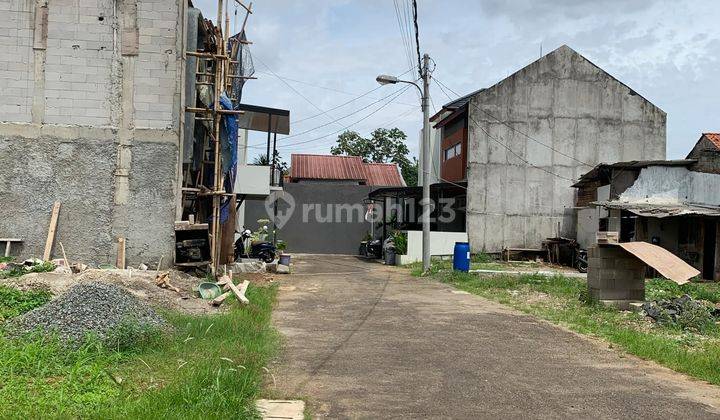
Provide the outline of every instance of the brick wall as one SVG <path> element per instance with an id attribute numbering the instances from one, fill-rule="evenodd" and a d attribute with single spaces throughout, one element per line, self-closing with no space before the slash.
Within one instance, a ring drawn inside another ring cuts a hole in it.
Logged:
<path id="1" fill-rule="evenodd" d="M 595 245 L 588 250 L 588 268 L 587 277 L 588 289 L 590 296 L 598 300 L 619 301 L 641 301 L 645 299 L 645 264 L 634 256 L 618 246 L 610 245 Z"/>
<path id="2" fill-rule="evenodd" d="M 111 89 L 110 76 L 113 57 L 113 37 L 112 18 L 114 7 L 111 0 L 83 1 L 79 14 L 77 0 L 53 0 L 48 7 L 48 33 L 45 72 L 45 123 L 93 126 L 110 126 L 110 109 Z"/>
<path id="3" fill-rule="evenodd" d="M 116 5 L 114 0 L 54 0 L 48 4 L 47 33 L 44 71 L 37 75 L 44 83 L 44 92 L 41 97 L 42 123 L 90 126 L 116 126 L 118 122 L 119 104 L 123 77 L 133 77 L 135 121 L 136 128 L 176 129 L 179 109 L 175 109 L 179 94 L 178 68 L 179 2 L 175 0 L 137 0 L 137 13 L 133 20 L 139 34 L 139 44 L 132 72 L 123 68 L 120 58 L 121 43 L 128 42 L 123 35 L 126 3 Z M 32 105 L 36 78 L 33 46 L 35 10 L 36 4 L 31 0 L 0 0 L 0 89 L 3 93 L 3 101 L 0 105 L 0 122 L 32 122 Z M 112 28 L 118 13 L 118 32 Z"/>
<path id="4" fill-rule="evenodd" d="M 174 117 L 175 95 L 179 93 L 179 89 L 176 61 L 177 56 L 176 45 L 176 33 L 178 25 L 178 2 L 163 0 L 152 1 L 144 0 L 138 2 L 138 22 L 140 46 L 135 72 L 135 89 L 134 104 L 136 112 L 135 121 L 136 126 L 146 128 L 169 128 L 177 124 L 177 117 Z"/>
<path id="5" fill-rule="evenodd" d="M 0 121 L 30 122 L 34 83 L 33 72 L 34 63 L 32 46 L 33 42 L 33 8 L 27 6 L 33 3 L 23 0 L 0 0 L 0 90 L 3 99 L 0 103 Z"/>

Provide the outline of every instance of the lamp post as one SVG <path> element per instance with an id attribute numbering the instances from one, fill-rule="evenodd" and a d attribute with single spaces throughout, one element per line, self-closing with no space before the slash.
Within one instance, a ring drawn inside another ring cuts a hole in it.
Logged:
<path id="1" fill-rule="evenodd" d="M 380 85 L 403 83 L 412 84 L 418 89 L 421 95 L 421 103 L 423 115 L 423 130 L 422 128 L 423 139 L 421 148 L 423 172 L 422 177 L 423 188 L 422 209 L 421 219 L 423 228 L 422 241 L 422 252 L 423 270 L 426 274 L 430 268 L 430 214 L 432 210 L 430 198 L 430 168 L 431 164 L 430 155 L 429 109 L 429 81 L 430 76 L 428 71 L 430 58 L 428 54 L 423 54 L 423 67 L 421 73 L 423 81 L 423 87 L 412 81 L 401 80 L 396 76 L 382 75 L 378 76 L 376 80 Z"/>

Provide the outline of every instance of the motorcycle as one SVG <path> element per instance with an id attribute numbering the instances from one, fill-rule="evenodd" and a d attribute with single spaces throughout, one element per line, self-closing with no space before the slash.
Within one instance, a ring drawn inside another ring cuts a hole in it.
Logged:
<path id="1" fill-rule="evenodd" d="M 578 249 L 580 250 L 577 250 L 576 259 L 576 267 L 580 273 L 586 273 L 588 268 L 588 263 L 587 250 L 582 249 Z"/>
<path id="2" fill-rule="evenodd" d="M 382 258 L 383 253 L 382 252 L 383 247 L 381 239 L 374 239 L 369 241 L 362 243 L 359 250 L 359 254 L 364 257 L 378 259 Z"/>
<path id="3" fill-rule="evenodd" d="M 242 258 L 258 259 L 270 264 L 275 260 L 277 252 L 276 246 L 271 242 L 263 240 L 251 240 L 252 236 L 252 233 L 250 229 L 244 229 L 241 233 L 240 237 L 235 241 L 234 248 L 234 253 L 236 262 Z M 246 252 L 246 243 L 249 242 L 249 252 Z"/>

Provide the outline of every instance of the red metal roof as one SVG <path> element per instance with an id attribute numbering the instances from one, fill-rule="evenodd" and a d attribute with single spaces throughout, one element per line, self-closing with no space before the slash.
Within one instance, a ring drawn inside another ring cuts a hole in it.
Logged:
<path id="1" fill-rule="evenodd" d="M 703 136 L 707 138 L 710 142 L 714 144 L 716 148 L 720 149 L 720 133 L 703 133 Z"/>
<path id="2" fill-rule="evenodd" d="M 355 180 L 360 181 L 365 180 L 366 176 L 364 171 L 362 159 L 356 156 L 324 155 L 300 154 L 291 154 L 291 178 L 296 179 L 316 179 L 339 180 Z"/>
<path id="3" fill-rule="evenodd" d="M 393 163 L 363 163 L 367 174 L 366 181 L 367 185 L 380 186 L 406 186 L 405 182 L 400 173 L 398 166 Z"/>
<path id="4" fill-rule="evenodd" d="M 296 154 L 291 154 L 290 182 L 302 179 L 331 180 L 342 180 L 357 181 L 363 184 L 377 186 L 405 186 L 405 183 L 395 163 L 364 163 L 360 157 L 354 156 L 330 155 Z"/>

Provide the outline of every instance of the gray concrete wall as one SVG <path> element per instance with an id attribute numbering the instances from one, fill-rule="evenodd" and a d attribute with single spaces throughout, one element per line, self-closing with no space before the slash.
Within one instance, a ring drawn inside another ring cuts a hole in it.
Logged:
<path id="1" fill-rule="evenodd" d="M 497 252 L 506 247 L 539 248 L 543 238 L 556 235 L 575 237 L 574 189 L 570 187 L 574 180 L 600 162 L 665 158 L 665 113 L 568 47 L 563 46 L 474 97 L 470 104 L 468 175 L 469 184 L 467 222 L 471 245 L 474 251 Z M 523 134 L 552 147 L 556 152 L 528 138 Z"/>
<path id="2" fill-rule="evenodd" d="M 156 263 L 162 254 L 166 265 L 172 261 L 180 125 L 179 117 L 182 76 L 182 0 L 130 0 L 117 3 L 111 0 L 80 4 L 73 0 L 42 1 L 0 0 L 3 17 L 0 23 L 0 88 L 5 93 L 0 114 L 0 236 L 19 237 L 25 242 L 12 253 L 21 258 L 42 255 L 53 202 L 60 201 L 61 206 L 53 257 L 61 255 L 57 242 L 62 242 L 70 259 L 92 264 L 115 262 L 117 237 L 126 237 L 127 264 Z"/>
<path id="3" fill-rule="evenodd" d="M 289 219 L 279 231 L 278 238 L 284 240 L 288 245 L 287 252 L 331 254 L 345 254 L 356 255 L 361 241 L 370 230 L 370 223 L 364 220 L 365 207 L 362 203 L 369 193 L 378 187 L 355 185 L 310 184 L 293 184 L 284 185 L 284 191 L 293 197 L 295 207 Z M 272 219 L 272 213 L 268 214 L 265 207 L 265 201 L 254 200 L 246 202 L 245 225 L 254 231 L 258 228 L 256 219 Z M 280 215 L 287 210 L 287 205 L 282 204 L 278 207 Z M 348 205 L 353 206 L 354 210 L 348 210 Z"/>

